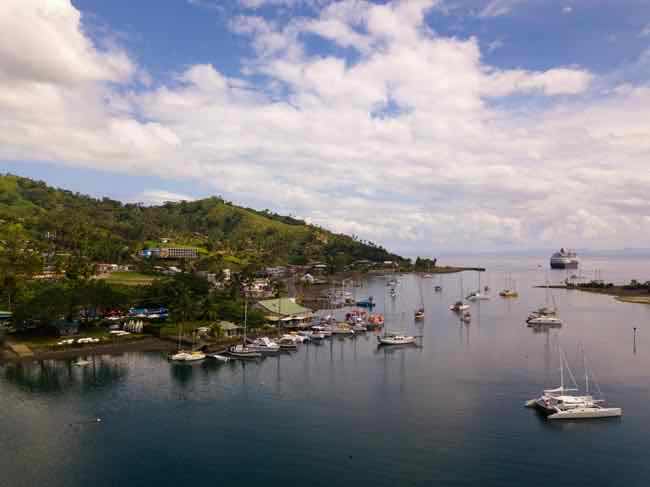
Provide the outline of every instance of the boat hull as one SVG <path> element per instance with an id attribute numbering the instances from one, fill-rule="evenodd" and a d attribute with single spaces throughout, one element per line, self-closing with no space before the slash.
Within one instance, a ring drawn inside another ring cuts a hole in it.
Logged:
<path id="1" fill-rule="evenodd" d="M 578 267 L 578 262 L 570 262 L 566 263 L 562 262 L 551 262 L 550 265 L 551 269 L 577 269 Z"/>
<path id="2" fill-rule="evenodd" d="M 622 417 L 622 408 L 580 407 L 553 413 L 548 416 L 548 419 L 558 420 L 565 419 L 596 419 L 601 418 Z"/>

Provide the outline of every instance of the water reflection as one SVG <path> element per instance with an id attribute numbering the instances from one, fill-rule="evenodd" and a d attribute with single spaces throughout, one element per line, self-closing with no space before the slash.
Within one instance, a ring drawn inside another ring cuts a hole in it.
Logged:
<path id="1" fill-rule="evenodd" d="M 90 365 L 83 367 L 75 366 L 73 360 L 47 360 L 36 362 L 24 362 L 8 363 L 2 368 L 3 378 L 6 383 L 11 384 L 29 392 L 38 393 L 62 393 L 74 389 L 84 389 L 109 387 L 122 380 L 127 376 L 128 370 L 127 366 L 116 361 L 112 356 L 93 356 L 88 358 Z"/>

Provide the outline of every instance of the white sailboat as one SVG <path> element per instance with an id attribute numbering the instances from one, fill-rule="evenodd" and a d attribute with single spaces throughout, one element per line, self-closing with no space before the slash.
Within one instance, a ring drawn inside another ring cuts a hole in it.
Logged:
<path id="1" fill-rule="evenodd" d="M 241 344 L 234 345 L 229 347 L 228 351 L 229 355 L 233 358 L 242 359 L 256 359 L 262 356 L 260 352 L 252 349 L 248 346 L 246 337 L 247 325 L 247 297 L 245 297 L 244 310 L 244 329 L 243 340 Z"/>
<path id="2" fill-rule="evenodd" d="M 482 292 L 481 285 L 481 271 L 477 271 L 478 273 L 478 287 L 477 291 L 471 293 L 465 298 L 469 301 L 488 300 L 489 301 L 490 297 L 487 293 L 487 285 L 485 290 Z"/>
<path id="3" fill-rule="evenodd" d="M 392 346 L 407 345 L 411 345 L 416 343 L 416 337 L 404 334 L 400 332 L 389 332 L 388 329 L 387 324 L 383 335 L 377 336 L 379 346 Z M 395 306 L 393 303 L 393 314 L 394 316 Z"/>
<path id="4" fill-rule="evenodd" d="M 561 319 L 557 315 L 557 309 L 555 305 L 554 297 L 551 295 L 554 304 L 552 308 L 549 307 L 549 296 L 550 292 L 549 290 L 548 275 L 546 276 L 545 297 L 545 306 L 538 309 L 530 313 L 526 321 L 529 326 L 549 326 L 560 327 L 563 323 Z"/>
<path id="5" fill-rule="evenodd" d="M 454 304 L 449 307 L 450 310 L 459 313 L 465 310 L 469 309 L 470 306 L 463 301 L 463 283 L 462 272 L 459 273 L 460 296 L 460 300 L 455 302 Z"/>

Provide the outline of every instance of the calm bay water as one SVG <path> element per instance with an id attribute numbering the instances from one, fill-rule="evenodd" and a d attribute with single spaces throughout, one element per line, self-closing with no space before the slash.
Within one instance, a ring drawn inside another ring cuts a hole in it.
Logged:
<path id="1" fill-rule="evenodd" d="M 448 307 L 460 294 L 458 274 L 420 281 L 414 276 L 402 276 L 397 300 L 386 298 L 385 280 L 373 279 L 356 291 L 359 298 L 371 295 L 394 316 L 388 327 L 423 335 L 420 348 L 379 350 L 373 335 L 302 346 L 296 354 L 267 358 L 257 363 L 171 365 L 157 352 L 95 357 L 91 366 L 80 370 L 67 361 L 0 365 L 0 486 L 83 486 L 260 485 L 448 485 L 452 486 L 565 485 L 649 485 L 650 466 L 644 458 L 650 443 L 650 306 L 617 303 L 611 297 L 555 290 L 553 294 L 566 325 L 548 333 L 537 333 L 523 324 L 528 311 L 545 303 L 545 291 L 531 287 L 544 281 L 545 258 L 457 259 L 460 263 L 486 266 L 489 271 L 481 280 L 492 288 L 492 300 L 471 305 L 472 323 L 462 325 Z M 599 383 L 610 403 L 624 408 L 623 419 L 579 422 L 547 422 L 522 404 L 559 380 L 556 344 L 559 338 L 577 375 L 582 374 L 578 345 L 583 344 Z M 650 263 L 639 259 L 584 259 L 585 272 L 598 267 L 606 280 L 646 279 L 650 274 Z M 507 301 L 497 296 L 507 271 L 516 282 L 521 298 Z M 420 299 L 420 284 L 427 314 L 424 323 L 416 326 L 411 316 Z M 476 273 L 463 273 L 465 293 L 477 287 Z M 553 283 L 564 279 L 565 272 L 549 272 Z M 636 350 L 633 345 L 633 326 L 638 328 Z M 435 284 L 443 285 L 443 293 L 432 292 Z"/>

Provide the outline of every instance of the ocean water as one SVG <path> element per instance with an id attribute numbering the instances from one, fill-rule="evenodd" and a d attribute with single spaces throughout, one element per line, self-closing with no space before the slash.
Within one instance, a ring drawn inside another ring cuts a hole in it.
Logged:
<path id="1" fill-rule="evenodd" d="M 423 279 L 410 275 L 401 276 L 396 300 L 388 297 L 384 278 L 372 278 L 354 292 L 361 298 L 371 295 L 388 314 L 388 328 L 422 335 L 418 348 L 378 349 L 374 334 L 302 346 L 298 352 L 249 363 L 174 365 L 156 352 L 93 357 L 90 367 L 78 368 L 68 361 L 0 365 L 0 486 L 171 486 L 184 485 L 275 486 L 298 485 L 531 486 L 646 486 L 650 484 L 650 465 L 645 458 L 650 446 L 650 306 L 618 303 L 610 297 L 555 289 L 552 295 L 566 324 L 560 329 L 537 333 L 523 323 L 529 311 L 545 303 L 545 290 L 531 287 L 544 282 L 547 258 L 475 258 L 458 259 L 460 263 L 488 267 L 481 281 L 491 287 L 492 300 L 471 305 L 472 322 L 464 325 L 447 307 L 461 295 L 459 274 Z M 623 419 L 552 422 L 523 407 L 524 401 L 559 383 L 557 342 L 562 344 L 578 381 L 582 381 L 582 346 L 608 403 L 624 408 Z M 650 273 L 650 265 L 642 259 L 584 259 L 585 274 L 599 268 L 606 280 L 645 279 Z M 507 275 L 515 280 L 521 298 L 508 300 L 497 297 Z M 462 273 L 465 293 L 477 287 L 477 273 Z M 412 314 L 423 298 L 427 318 L 420 324 L 413 323 Z M 548 272 L 552 283 L 563 280 L 564 271 Z M 433 285 L 442 285 L 443 293 L 434 293 Z"/>

